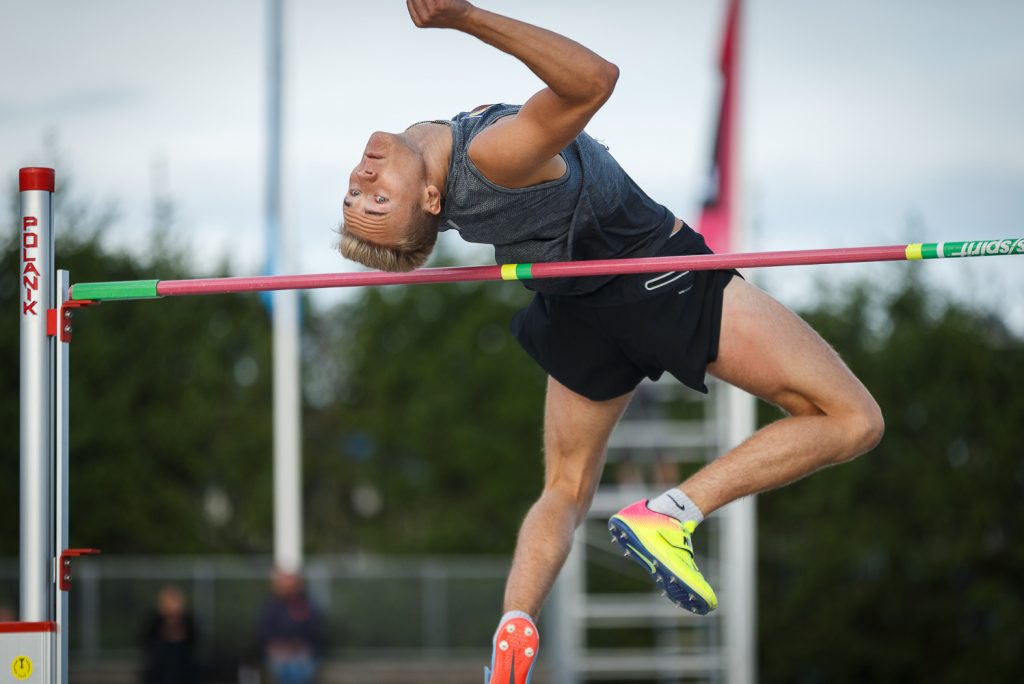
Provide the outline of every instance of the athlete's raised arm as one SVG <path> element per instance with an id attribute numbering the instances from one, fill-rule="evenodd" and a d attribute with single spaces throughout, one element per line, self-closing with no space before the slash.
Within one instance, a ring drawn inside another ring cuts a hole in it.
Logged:
<path id="1" fill-rule="evenodd" d="M 528 100 L 518 115 L 501 120 L 476 137 L 469 150 L 470 156 L 481 171 L 493 182 L 512 187 L 527 186 L 560 174 L 561 160 L 556 155 L 577 136 L 612 93 L 619 73 L 616 66 L 578 43 L 556 33 L 478 8 L 463 0 L 406 0 L 409 12 L 415 24 L 422 28 L 451 28 L 474 36 L 482 41 L 516 57 L 535 73 L 547 86 Z"/>

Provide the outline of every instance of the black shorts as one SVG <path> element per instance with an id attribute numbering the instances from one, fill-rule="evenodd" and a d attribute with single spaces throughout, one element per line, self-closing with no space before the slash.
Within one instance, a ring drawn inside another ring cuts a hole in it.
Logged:
<path id="1" fill-rule="evenodd" d="M 705 376 L 707 365 L 717 359 L 724 288 L 736 273 L 735 269 L 618 276 L 591 295 L 563 296 L 537 293 L 529 306 L 516 314 L 511 323 L 512 332 L 529 355 L 553 378 L 575 392 L 595 401 L 609 400 L 633 390 L 645 376 L 656 381 L 666 370 L 690 388 L 706 393 Z M 712 253 L 701 236 L 686 226 L 668 240 L 658 256 Z"/>

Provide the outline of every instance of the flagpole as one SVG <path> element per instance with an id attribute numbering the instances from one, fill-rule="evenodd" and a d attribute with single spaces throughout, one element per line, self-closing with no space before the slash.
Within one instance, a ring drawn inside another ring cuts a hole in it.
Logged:
<path id="1" fill-rule="evenodd" d="M 723 543 L 723 588 L 727 589 L 726 603 L 723 607 L 728 614 L 724 626 L 725 651 L 727 655 L 726 684 L 753 684 L 757 679 L 757 497 L 749 496 L 732 503 L 725 511 Z M 745 16 L 740 0 L 730 0 L 729 19 L 733 24 L 728 32 L 729 66 L 733 70 L 725 75 L 731 82 L 730 128 L 730 162 L 729 179 L 732 205 L 729 217 L 730 250 L 743 251 L 751 248 L 745 170 L 746 152 L 745 125 L 746 64 Z M 725 449 L 734 448 L 750 437 L 757 430 L 756 397 L 734 386 L 726 385 L 721 400 L 727 422 L 723 431 Z"/>
<path id="2" fill-rule="evenodd" d="M 301 414 L 298 292 L 286 289 L 274 292 L 271 309 L 272 325 L 273 401 L 273 553 L 275 566 L 292 573 L 301 570 L 303 562 L 301 467 Z M 267 0 L 266 11 L 267 88 L 266 173 L 265 197 L 268 261 L 272 266 L 272 273 L 287 273 L 293 269 L 293 241 L 282 220 L 281 199 L 282 117 L 282 87 L 284 0 Z"/>

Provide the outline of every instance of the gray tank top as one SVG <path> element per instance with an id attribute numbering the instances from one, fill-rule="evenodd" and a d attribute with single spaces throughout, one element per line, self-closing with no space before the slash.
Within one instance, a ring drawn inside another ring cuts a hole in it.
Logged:
<path id="1" fill-rule="evenodd" d="M 487 180 L 468 157 L 468 147 L 474 136 L 499 119 L 519 112 L 519 105 L 496 104 L 457 114 L 448 124 L 452 129 L 453 146 L 443 201 L 440 230 L 457 230 L 465 241 L 494 245 L 496 263 L 525 263 L 655 256 L 670 236 L 674 221 L 673 213 L 650 198 L 630 179 L 603 145 L 583 132 L 560 153 L 568 167 L 564 175 L 556 180 L 522 189 L 505 188 Z M 527 288 L 550 294 L 579 295 L 596 291 L 614 277 L 592 277 L 568 279 L 544 279 L 523 281 Z"/>

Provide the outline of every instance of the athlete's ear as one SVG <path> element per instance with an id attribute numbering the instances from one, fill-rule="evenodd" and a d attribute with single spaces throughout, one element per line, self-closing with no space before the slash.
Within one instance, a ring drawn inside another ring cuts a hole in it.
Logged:
<path id="1" fill-rule="evenodd" d="M 425 188 L 423 202 L 423 210 L 427 213 L 437 217 L 441 212 L 441 193 L 435 185 L 429 185 Z"/>

